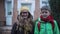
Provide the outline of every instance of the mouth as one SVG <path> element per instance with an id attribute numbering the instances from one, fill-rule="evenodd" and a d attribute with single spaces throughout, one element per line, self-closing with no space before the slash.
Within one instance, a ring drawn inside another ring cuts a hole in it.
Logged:
<path id="1" fill-rule="evenodd" d="M 43 15 L 44 18 L 47 18 L 47 15 Z"/>
<path id="2" fill-rule="evenodd" d="M 27 18 L 27 15 L 25 15 L 21 17 L 26 18 Z"/>

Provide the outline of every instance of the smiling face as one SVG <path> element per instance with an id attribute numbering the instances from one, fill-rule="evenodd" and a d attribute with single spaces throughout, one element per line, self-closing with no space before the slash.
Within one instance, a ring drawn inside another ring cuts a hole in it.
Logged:
<path id="1" fill-rule="evenodd" d="M 50 14 L 49 10 L 41 10 L 41 14 L 43 18 L 47 18 Z"/>
<path id="2" fill-rule="evenodd" d="M 23 10 L 21 14 L 23 18 L 28 18 L 28 11 L 27 10 Z"/>

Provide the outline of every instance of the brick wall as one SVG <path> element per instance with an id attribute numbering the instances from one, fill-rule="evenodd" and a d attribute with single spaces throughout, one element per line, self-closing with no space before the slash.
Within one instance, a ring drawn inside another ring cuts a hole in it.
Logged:
<path id="1" fill-rule="evenodd" d="M 17 7 L 17 0 L 14 0 L 14 4 L 13 11 L 13 16 L 12 20 L 13 20 L 12 24 L 14 24 L 17 20 L 17 14 L 18 16 Z"/>
<path id="2" fill-rule="evenodd" d="M 5 8 L 4 4 L 4 0 L 0 0 L 0 26 L 6 25 L 5 24 L 5 12 L 4 8 Z"/>

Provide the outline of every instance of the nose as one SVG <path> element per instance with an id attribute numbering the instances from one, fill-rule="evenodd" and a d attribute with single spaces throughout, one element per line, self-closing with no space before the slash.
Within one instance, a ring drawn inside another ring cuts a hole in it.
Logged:
<path id="1" fill-rule="evenodd" d="M 24 15 L 26 15 L 25 13 Z"/>
<path id="2" fill-rule="evenodd" d="M 45 12 L 44 14 L 46 14 Z"/>

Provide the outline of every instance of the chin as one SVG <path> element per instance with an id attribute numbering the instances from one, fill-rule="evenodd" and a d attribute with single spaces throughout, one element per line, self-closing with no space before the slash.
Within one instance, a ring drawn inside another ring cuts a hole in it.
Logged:
<path id="1" fill-rule="evenodd" d="M 48 17 L 44 17 L 42 18 L 46 18 Z"/>
<path id="2" fill-rule="evenodd" d="M 47 18 L 46 14 L 45 16 L 44 14 L 43 18 Z"/>

